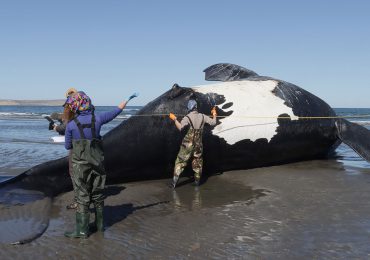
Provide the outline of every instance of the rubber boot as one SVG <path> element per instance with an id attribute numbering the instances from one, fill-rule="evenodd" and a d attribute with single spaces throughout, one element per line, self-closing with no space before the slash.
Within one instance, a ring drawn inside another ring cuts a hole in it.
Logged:
<path id="1" fill-rule="evenodd" d="M 99 206 L 95 208 L 95 224 L 98 232 L 104 232 L 104 216 L 103 212 L 104 210 L 104 206 Z"/>
<path id="2" fill-rule="evenodd" d="M 76 227 L 75 231 L 69 232 L 65 232 L 64 236 L 71 238 L 87 238 L 88 236 L 88 231 L 89 217 L 89 213 L 82 213 L 76 212 Z"/>
<path id="3" fill-rule="evenodd" d="M 178 176 L 174 176 L 172 182 L 172 188 L 175 189 L 178 181 L 179 179 L 179 177 Z"/>
<path id="4" fill-rule="evenodd" d="M 77 209 L 78 204 L 77 203 L 75 200 L 74 202 L 73 202 L 66 206 L 66 210 L 67 208 L 68 210 L 71 209 Z"/>

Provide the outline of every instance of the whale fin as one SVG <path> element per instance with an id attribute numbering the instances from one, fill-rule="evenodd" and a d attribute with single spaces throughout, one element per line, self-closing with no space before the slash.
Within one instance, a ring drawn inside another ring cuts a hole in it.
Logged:
<path id="1" fill-rule="evenodd" d="M 205 80 L 210 81 L 233 81 L 237 80 L 246 79 L 253 76 L 258 76 L 258 74 L 253 71 L 240 66 L 228 63 L 218 63 L 220 64 L 215 64 L 207 68 L 202 72 L 205 72 Z"/>
<path id="2" fill-rule="evenodd" d="M 52 197 L 63 192 L 71 189 L 72 185 L 68 170 L 68 157 L 63 158 L 47 162 L 36 166 L 14 177 L 5 180 L 0 183 L 0 244 L 14 244 L 14 245 L 27 243 L 32 241 L 43 235 L 49 225 L 52 203 Z"/>
<path id="3" fill-rule="evenodd" d="M 350 122 L 344 119 L 340 119 L 335 122 L 338 132 L 338 136 L 342 141 L 353 149 L 357 153 L 367 161 L 370 162 L 370 131 L 364 127 L 355 123 Z"/>
<path id="4" fill-rule="evenodd" d="M 14 244 L 12 245 L 24 244 L 32 241 L 43 235 L 49 226 L 49 222 L 51 206 L 51 198 L 45 196 L 41 193 L 32 191 L 28 191 L 20 189 L 10 189 L 5 192 L 2 190 L 0 205 L 0 224 L 1 228 L 0 237 L 0 244 Z"/>

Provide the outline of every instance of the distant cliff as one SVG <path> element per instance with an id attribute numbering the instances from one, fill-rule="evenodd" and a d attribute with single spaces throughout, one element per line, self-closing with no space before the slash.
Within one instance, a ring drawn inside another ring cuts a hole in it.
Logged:
<path id="1" fill-rule="evenodd" d="M 60 106 L 64 104 L 65 100 L 4 100 L 0 99 L 0 105 L 7 106 Z"/>

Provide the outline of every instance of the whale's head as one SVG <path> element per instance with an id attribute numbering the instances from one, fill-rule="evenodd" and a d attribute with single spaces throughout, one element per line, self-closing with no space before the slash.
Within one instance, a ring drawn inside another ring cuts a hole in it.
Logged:
<path id="1" fill-rule="evenodd" d="M 187 110 L 187 104 L 189 99 L 195 98 L 194 91 L 190 88 L 182 87 L 175 83 L 171 88 L 171 89 L 166 92 L 154 100 L 149 103 L 144 107 L 140 111 L 138 115 L 142 114 L 149 115 L 154 115 L 153 120 L 157 119 L 158 115 L 166 115 L 170 113 L 174 113 L 178 115 L 183 115 Z"/>

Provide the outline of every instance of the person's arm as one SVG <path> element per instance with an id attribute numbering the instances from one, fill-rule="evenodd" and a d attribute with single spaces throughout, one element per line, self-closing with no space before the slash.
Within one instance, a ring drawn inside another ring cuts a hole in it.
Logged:
<path id="1" fill-rule="evenodd" d="M 118 105 L 118 109 L 119 108 L 122 110 L 125 108 L 128 102 L 129 101 L 123 101 Z"/>
<path id="2" fill-rule="evenodd" d="M 209 116 L 205 115 L 204 116 L 205 123 L 207 123 L 212 126 L 216 125 L 217 119 L 217 114 L 215 106 L 211 111 L 212 117 L 211 119 Z"/>
<path id="3" fill-rule="evenodd" d="M 109 112 L 99 114 L 100 119 L 103 125 L 111 121 L 121 113 L 122 111 L 126 106 L 130 100 L 138 96 L 138 95 L 139 94 L 135 93 L 129 97 L 127 101 L 123 101 L 119 104 L 117 108 Z"/>
<path id="4" fill-rule="evenodd" d="M 132 99 L 138 96 L 138 93 L 135 93 L 133 94 L 129 97 L 127 101 L 124 101 L 119 104 L 118 107 L 119 108 L 122 110 L 126 107 L 127 103 Z"/>
<path id="5" fill-rule="evenodd" d="M 178 121 L 176 116 L 172 113 L 171 112 L 169 116 L 170 118 L 170 119 L 174 121 L 176 128 L 180 131 L 187 125 L 189 124 L 189 121 L 187 117 L 184 117 L 181 121 L 181 123 Z"/>
<path id="6" fill-rule="evenodd" d="M 175 120 L 175 125 L 177 129 L 181 131 L 182 127 L 180 122 L 176 119 Z"/>
<path id="7" fill-rule="evenodd" d="M 67 124 L 65 134 L 65 148 L 68 150 L 72 149 L 72 130 L 70 128 L 70 124 Z"/>
<path id="8" fill-rule="evenodd" d="M 121 107 L 119 106 L 114 109 L 114 110 L 102 113 L 99 113 L 98 115 L 102 124 L 105 124 L 111 121 L 121 113 L 123 108 L 121 110 Z M 121 105 L 123 102 L 120 104 Z"/>

